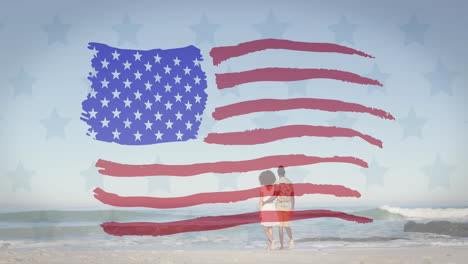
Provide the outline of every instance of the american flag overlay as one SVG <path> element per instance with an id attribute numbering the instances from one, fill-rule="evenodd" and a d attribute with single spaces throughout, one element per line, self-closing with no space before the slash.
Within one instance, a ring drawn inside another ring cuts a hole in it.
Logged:
<path id="1" fill-rule="evenodd" d="M 90 43 L 90 49 L 96 53 L 91 62 L 94 70 L 91 74 L 92 89 L 83 104 L 84 113 L 82 118 L 90 127 L 87 135 L 97 140 L 127 145 L 156 144 L 161 143 L 182 144 L 189 139 L 196 139 L 207 99 L 207 85 L 201 63 L 200 51 L 193 46 L 178 49 L 141 51 L 112 48 L 102 44 Z M 128 165 L 100 159 L 96 164 L 101 174 L 114 177 L 170 176 L 179 177 L 190 177 L 206 173 L 223 174 L 271 169 L 280 166 L 290 167 L 322 163 L 345 163 L 367 168 L 368 162 L 353 156 L 306 156 L 301 153 L 279 154 L 244 160 L 229 160 L 189 164 L 162 164 Z M 300 124 L 269 128 L 256 127 L 227 133 L 210 133 L 202 140 L 207 144 L 223 145 L 229 151 L 229 145 L 253 145 L 264 144 L 289 138 L 312 137 L 340 137 L 355 138 L 378 148 L 383 148 L 382 140 L 347 127 L 325 126 Z M 330 99 L 308 98 L 295 98 L 273 99 L 266 96 L 217 107 L 211 114 L 218 121 L 235 117 L 240 118 L 252 113 L 305 109 L 310 111 L 351 112 L 388 120 L 395 120 L 391 114 L 383 110 L 351 102 Z M 253 90 L 256 82 L 286 82 L 313 79 L 325 79 L 362 85 L 382 86 L 380 81 L 345 70 L 314 68 L 312 62 L 310 68 L 283 68 L 275 66 L 244 71 L 215 74 L 217 89 L 237 89 L 237 85 L 246 84 Z M 156 236 L 187 232 L 213 230 L 260 222 L 256 211 L 232 215 L 209 216 L 166 223 L 150 223 L 146 222 L 126 223 L 107 222 L 102 224 L 104 231 L 114 235 L 149 235 Z M 106 204 L 122 207 L 179 208 L 211 203 L 231 203 L 259 197 L 259 188 L 223 192 L 201 193 L 183 197 L 160 198 L 156 197 L 123 197 L 96 187 L 95 198 Z M 210 53 L 215 67 L 232 59 L 263 50 L 274 50 L 279 53 L 288 50 L 323 53 L 336 53 L 342 56 L 358 56 L 365 60 L 375 58 L 363 52 L 336 44 L 324 43 L 312 43 L 275 39 L 261 39 L 230 46 L 212 48 Z M 361 197 L 359 192 L 340 185 L 320 185 L 308 183 L 291 184 L 295 191 L 293 195 L 316 194 L 333 195 L 337 197 Z M 297 220 L 321 217 L 334 217 L 361 223 L 370 223 L 372 219 L 329 210 L 303 210 L 292 213 L 291 220 Z M 275 221 L 278 212 L 264 215 L 262 221 Z"/>

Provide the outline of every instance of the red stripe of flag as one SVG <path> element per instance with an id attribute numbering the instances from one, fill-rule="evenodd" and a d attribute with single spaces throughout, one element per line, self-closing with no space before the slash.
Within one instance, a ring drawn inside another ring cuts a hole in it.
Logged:
<path id="1" fill-rule="evenodd" d="M 141 207 L 162 209 L 187 207 L 212 203 L 230 203 L 237 202 L 259 197 L 261 187 L 249 189 L 234 191 L 201 193 L 180 197 L 164 197 L 166 198 L 140 196 L 126 197 L 104 191 L 100 188 L 96 188 L 94 197 L 98 200 L 105 204 L 122 207 Z M 322 185 L 307 183 L 300 183 L 296 184 L 280 184 L 279 189 L 284 188 L 284 189 L 293 188 L 294 192 L 294 196 L 301 196 L 307 194 L 320 194 L 333 195 L 337 197 L 354 197 L 358 198 L 362 195 L 359 192 L 340 185 Z"/>
<path id="2" fill-rule="evenodd" d="M 391 114 L 382 110 L 361 105 L 360 104 L 345 102 L 337 100 L 311 98 L 295 98 L 291 99 L 261 99 L 248 101 L 244 101 L 216 108 L 212 115 L 215 120 L 222 120 L 231 117 L 258 112 L 265 112 L 289 110 L 300 109 L 320 110 L 333 112 L 342 111 L 350 112 L 367 113 L 381 118 L 393 120 L 395 119 Z"/>
<path id="3" fill-rule="evenodd" d="M 327 217 L 338 218 L 348 221 L 353 221 L 359 223 L 371 223 L 372 219 L 329 210 L 304 210 L 291 212 L 285 211 L 262 211 L 263 219 L 259 220 L 259 212 L 255 212 L 233 215 L 211 216 L 201 217 L 193 219 L 169 222 L 162 223 L 142 222 L 122 223 L 112 222 L 108 222 L 101 224 L 104 231 L 109 234 L 118 236 L 131 235 L 135 235 L 144 236 L 142 235 L 159 236 L 170 235 L 180 233 L 223 229 L 241 225 L 257 223 L 261 221 L 266 222 L 277 222 L 279 214 L 289 215 L 291 221 L 315 218 Z"/>
<path id="4" fill-rule="evenodd" d="M 218 89 L 222 89 L 234 87 L 234 86 L 247 83 L 263 81 L 295 81 L 311 79 L 331 79 L 365 85 L 375 85 L 382 86 L 382 84 L 376 80 L 368 78 L 349 72 L 339 70 L 325 69 L 309 69 L 287 68 L 262 68 L 247 71 L 230 73 L 215 74 Z"/>
<path id="5" fill-rule="evenodd" d="M 141 165 L 129 165 L 116 163 L 99 159 L 95 166 L 101 168 L 98 172 L 104 175 L 119 177 L 161 176 L 192 176 L 207 173 L 223 173 L 244 172 L 269 169 L 277 167 L 281 165 L 287 167 L 306 165 L 329 162 L 346 163 L 352 164 L 367 168 L 368 164 L 364 161 L 358 158 L 346 156 L 322 157 L 309 156 L 292 154 L 293 155 L 284 155 L 268 156 L 251 160 L 235 161 L 224 161 L 209 163 L 174 165 L 159 164 Z"/>
<path id="6" fill-rule="evenodd" d="M 213 62 L 215 66 L 228 59 L 259 51 L 270 49 L 279 49 L 299 51 L 318 52 L 326 52 L 346 54 L 353 55 L 353 54 L 370 58 L 375 58 L 365 53 L 348 47 L 347 47 L 331 43 L 318 43 L 302 42 L 278 39 L 262 39 L 243 43 L 233 46 L 215 47 L 210 51 L 210 55 L 213 59 Z"/>
<path id="7" fill-rule="evenodd" d="M 381 141 L 371 136 L 363 134 L 355 130 L 348 128 L 319 126 L 301 125 L 288 125 L 290 126 L 285 126 L 268 129 L 257 129 L 240 132 L 220 133 L 210 133 L 204 140 L 206 143 L 228 145 L 250 145 L 263 144 L 283 139 L 308 136 L 317 137 L 359 137 L 371 144 L 380 147 L 378 148 L 383 148 Z"/>

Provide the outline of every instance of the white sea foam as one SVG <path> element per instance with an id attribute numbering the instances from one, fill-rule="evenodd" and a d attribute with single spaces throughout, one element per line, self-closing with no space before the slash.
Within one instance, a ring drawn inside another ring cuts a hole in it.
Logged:
<path id="1" fill-rule="evenodd" d="M 395 214 L 401 215 L 407 218 L 437 219 L 462 218 L 468 218 L 468 208 L 405 208 L 395 207 L 385 205 L 378 208 L 384 210 L 390 213 Z"/>
<path id="2" fill-rule="evenodd" d="M 432 246 L 448 247 L 450 246 L 466 246 L 468 244 L 467 241 L 460 240 L 462 241 L 450 242 L 443 242 L 445 241 L 439 242 L 440 241 L 432 242 L 429 244 Z"/>

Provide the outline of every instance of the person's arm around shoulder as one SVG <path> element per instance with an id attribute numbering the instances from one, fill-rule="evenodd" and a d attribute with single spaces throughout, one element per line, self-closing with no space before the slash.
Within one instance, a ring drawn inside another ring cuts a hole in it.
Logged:
<path id="1" fill-rule="evenodd" d="M 271 191 L 272 195 L 265 201 L 264 200 L 264 204 L 267 203 L 269 203 L 273 201 L 277 198 L 276 195 L 276 184 L 275 184 L 270 188 L 274 188 Z"/>
<path id="2" fill-rule="evenodd" d="M 259 203 L 259 210 L 261 210 L 263 206 L 264 202 L 263 201 L 263 195 L 264 197 L 263 192 L 263 187 L 260 187 Z"/>
<path id="3" fill-rule="evenodd" d="M 295 199 L 294 188 L 291 181 L 288 180 L 289 185 L 290 183 L 291 193 L 290 192 L 291 197 L 290 195 L 291 201 L 291 211 L 294 211 L 295 205 Z"/>
<path id="4" fill-rule="evenodd" d="M 286 184 L 290 184 L 291 183 L 287 180 L 285 181 L 279 181 L 278 187 L 279 189 L 279 193 L 282 195 L 278 195 L 278 200 L 281 202 L 288 202 L 292 199 L 289 196 L 288 190 L 289 186 L 287 187 L 285 187 Z"/>

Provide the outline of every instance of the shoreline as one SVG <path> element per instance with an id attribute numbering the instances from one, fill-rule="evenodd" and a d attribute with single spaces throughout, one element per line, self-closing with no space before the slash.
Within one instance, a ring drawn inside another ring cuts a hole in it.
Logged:
<path id="1" fill-rule="evenodd" d="M 468 257 L 468 246 L 428 246 L 422 247 L 374 248 L 346 248 L 334 249 L 330 248 L 314 249 L 275 250 L 271 251 L 255 250 L 239 250 L 201 251 L 179 250 L 168 251 L 148 250 L 125 250 L 119 249 L 102 251 L 98 250 L 40 249 L 24 251 L 5 249 L 0 249 L 0 263 L 65 263 L 69 264 L 78 263 L 258 263 L 258 261 L 268 261 L 269 264 L 276 263 L 388 263 L 464 263 Z"/>
<path id="2" fill-rule="evenodd" d="M 83 241 L 73 240 L 46 240 L 38 241 L 28 240 L 16 241 L 8 240 L 0 241 L 0 252 L 4 251 L 19 252 L 29 252 L 41 250 L 62 251 L 96 251 L 105 252 L 118 250 L 123 251 L 135 251 L 184 252 L 262 252 L 268 241 L 259 242 L 259 241 L 248 246 L 242 247 L 235 245 L 230 246 L 224 242 L 220 241 L 212 241 L 207 245 L 202 246 L 186 245 L 180 244 L 175 241 L 171 241 L 177 244 L 162 244 L 155 241 L 146 241 L 142 243 L 137 241 L 113 240 L 99 240 L 92 240 Z M 410 249 L 431 248 L 468 248 L 468 239 L 461 240 L 455 239 L 446 241 L 428 240 L 419 240 L 415 241 L 408 239 L 402 238 L 388 241 L 370 242 L 364 241 L 360 242 L 338 241 L 301 241 L 295 240 L 295 247 L 292 251 L 296 252 L 309 251 L 322 251 L 337 250 L 341 251 L 366 249 L 371 250 Z M 279 251 L 279 243 L 276 239 L 275 247 L 272 251 Z M 397 241 L 407 241 L 407 243 L 400 243 Z M 285 246 L 287 251 L 288 244 L 286 241 Z"/>

